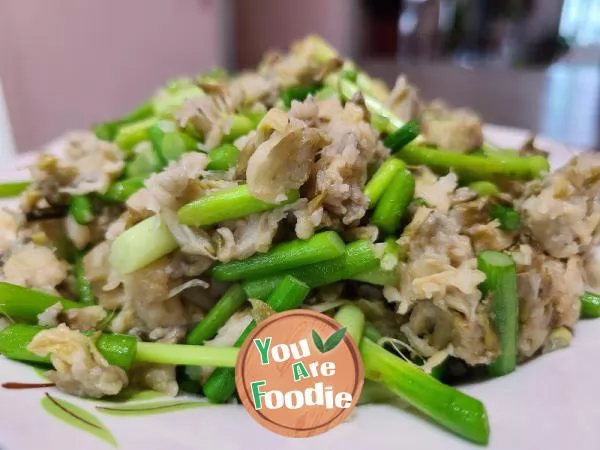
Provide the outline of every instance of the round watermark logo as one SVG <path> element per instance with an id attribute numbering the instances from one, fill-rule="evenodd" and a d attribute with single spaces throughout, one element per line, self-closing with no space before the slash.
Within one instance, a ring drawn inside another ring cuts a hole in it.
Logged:
<path id="1" fill-rule="evenodd" d="M 323 314 L 307 310 L 295 310 L 276 314 L 259 323 L 245 341 L 240 351 L 236 367 L 236 384 L 239 395 L 245 407 L 257 422 L 272 431 L 288 437 L 309 437 L 325 432 L 345 420 L 355 406 L 360 395 L 363 383 L 364 371 L 358 348 L 349 334 L 333 319 Z"/>

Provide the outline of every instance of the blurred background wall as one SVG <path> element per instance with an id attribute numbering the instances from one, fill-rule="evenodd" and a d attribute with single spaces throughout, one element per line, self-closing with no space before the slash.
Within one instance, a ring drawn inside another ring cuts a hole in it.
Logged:
<path id="1" fill-rule="evenodd" d="M 91 123 L 121 114 L 137 105 L 167 79 L 177 74 L 196 73 L 215 65 L 226 65 L 231 34 L 226 22 L 228 15 L 224 7 L 228 2 L 209 0 L 0 0 L 0 77 L 7 101 L 15 138 L 18 149 L 31 149 L 39 146 L 68 129 L 87 126 Z"/>
<path id="2" fill-rule="evenodd" d="M 235 13 L 237 60 L 239 67 L 244 68 L 255 66 L 260 60 L 265 51 L 271 48 L 287 49 L 291 42 L 311 32 L 319 34 L 345 55 L 357 57 L 362 35 L 361 18 L 359 0 L 311 0 L 293 1 L 271 0 L 235 0 Z"/>
<path id="3" fill-rule="evenodd" d="M 0 85 L 4 88 L 17 146 L 21 151 L 36 148 L 65 131 L 120 115 L 137 105 L 167 79 L 184 74 L 196 74 L 218 65 L 231 69 L 253 67 L 268 48 L 286 49 L 290 42 L 309 33 L 321 34 L 343 53 L 364 63 L 369 70 L 380 68 L 382 76 L 391 81 L 400 70 L 416 74 L 414 81 L 426 94 L 445 95 L 448 74 L 455 73 L 458 81 L 466 79 L 454 67 L 482 70 L 473 79 L 483 79 L 490 70 L 510 87 L 509 75 L 518 71 L 525 74 L 516 78 L 529 80 L 541 97 L 547 94 L 541 81 L 534 81 L 538 75 L 552 73 L 549 65 L 580 63 L 600 67 L 600 0 L 166 0 L 0 0 Z M 480 107 L 481 100 L 460 96 L 463 105 Z M 575 88 L 587 83 L 588 75 L 576 75 Z M 530 126 L 537 118 L 522 123 L 506 122 L 511 125 Z M 543 101 L 530 99 L 526 106 L 530 109 Z M 434 64 L 438 69 L 418 69 L 424 64 Z M 497 120 L 512 116 L 508 112 Z M 599 98 L 593 92 L 587 98 Z M 523 93 L 532 90 L 524 86 Z"/>

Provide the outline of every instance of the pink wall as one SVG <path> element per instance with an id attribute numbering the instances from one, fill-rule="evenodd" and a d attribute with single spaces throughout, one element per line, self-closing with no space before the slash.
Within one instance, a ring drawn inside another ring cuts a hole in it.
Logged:
<path id="1" fill-rule="evenodd" d="M 68 129 L 85 126 L 123 113 L 137 105 L 166 79 L 181 74 L 192 74 L 226 62 L 228 46 L 223 7 L 229 2 L 218 0 L 0 0 L 0 78 L 4 87 L 17 146 L 21 151 L 36 148 Z"/>
<path id="2" fill-rule="evenodd" d="M 359 18 L 358 0 L 305 0 L 299 1 L 277 0 L 235 0 L 238 64 L 242 67 L 254 66 L 261 58 L 263 52 L 271 48 L 286 49 L 293 40 L 311 33 L 317 33 L 329 41 L 345 55 L 356 56 L 361 27 L 357 26 Z"/>
<path id="3" fill-rule="evenodd" d="M 216 65 L 232 66 L 233 48 L 237 47 L 238 66 L 245 67 L 256 64 L 265 50 L 275 47 L 286 49 L 290 42 L 309 33 L 321 34 L 343 53 L 351 56 L 356 55 L 359 36 L 357 0 L 68 0 L 0 0 L 0 78 L 5 92 L 17 147 L 22 151 L 37 148 L 67 130 L 82 127 L 120 115 L 137 105 L 165 80 L 173 76 L 196 73 Z"/>

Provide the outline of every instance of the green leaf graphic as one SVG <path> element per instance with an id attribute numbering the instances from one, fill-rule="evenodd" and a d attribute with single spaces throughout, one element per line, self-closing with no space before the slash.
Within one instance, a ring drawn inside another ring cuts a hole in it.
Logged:
<path id="1" fill-rule="evenodd" d="M 33 368 L 37 375 L 46 380 L 50 380 L 49 379 L 46 375 L 49 369 L 48 368 L 34 367 Z"/>
<path id="2" fill-rule="evenodd" d="M 314 343 L 318 350 L 322 353 L 324 353 L 324 345 L 322 340 L 319 334 L 318 334 L 316 330 L 312 330 L 312 338 Z"/>
<path id="3" fill-rule="evenodd" d="M 136 390 L 132 388 L 126 388 L 115 396 L 110 397 L 106 397 L 100 400 L 101 402 L 116 403 L 125 403 L 150 400 L 159 398 L 165 395 L 157 391 L 149 390 Z"/>
<path id="4" fill-rule="evenodd" d="M 33 362 L 25 361 L 14 361 L 16 362 L 20 365 L 24 366 L 29 367 L 38 375 L 45 380 L 48 380 L 48 377 L 44 375 L 48 371 L 52 369 L 52 366 L 47 364 Z"/>
<path id="5" fill-rule="evenodd" d="M 323 347 L 324 348 L 322 353 L 326 353 L 334 349 L 342 340 L 346 332 L 346 328 L 343 327 L 332 334 L 326 341 Z"/>
<path id="6" fill-rule="evenodd" d="M 36 373 L 42 378 L 45 380 L 49 380 L 49 379 L 46 375 L 46 373 L 52 368 L 38 366 L 32 365 L 32 367 L 31 367 L 34 371 Z"/>
<path id="7" fill-rule="evenodd" d="M 88 432 L 109 443 L 114 447 L 117 447 L 117 443 L 114 437 L 111 433 L 97 417 L 81 408 L 66 401 L 52 396 L 47 392 L 41 402 L 42 407 L 50 414 L 62 421 L 72 426 Z"/>
<path id="8" fill-rule="evenodd" d="M 193 402 L 171 401 L 164 401 L 160 402 L 148 402 L 141 404 L 133 404 L 125 406 L 112 406 L 108 407 L 100 406 L 96 406 L 97 411 L 108 415 L 125 416 L 134 416 L 158 414 L 208 406 L 215 406 L 215 403 L 203 402 Z"/>

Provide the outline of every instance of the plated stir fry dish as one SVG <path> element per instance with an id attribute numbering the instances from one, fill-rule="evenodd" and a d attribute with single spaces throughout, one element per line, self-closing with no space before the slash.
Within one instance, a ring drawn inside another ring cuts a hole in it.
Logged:
<path id="1" fill-rule="evenodd" d="M 183 391 L 197 393 L 216 403 L 235 401 L 234 369 L 238 349 L 257 322 L 274 313 L 304 307 L 331 315 L 358 332 L 367 381 L 361 403 L 377 398 L 400 399 L 461 437 L 483 445 L 489 440 L 488 421 L 483 403 L 452 386 L 466 378 L 504 376 L 532 357 L 568 346 L 579 318 L 600 316 L 600 272 L 593 250 L 600 237 L 600 155 L 584 153 L 552 172 L 545 153 L 530 142 L 521 149 L 500 149 L 485 142 L 481 120 L 475 113 L 421 100 L 416 89 L 401 75 L 391 90 L 344 58 L 320 38 L 312 36 L 294 44 L 288 53 L 268 53 L 256 70 L 233 75 L 220 70 L 169 82 L 129 116 L 65 136 L 60 153 L 42 152 L 31 168 L 31 180 L 0 185 L 1 196 L 20 196 L 18 208 L 0 210 L 0 353 L 10 359 L 46 365 L 50 380 L 63 392 L 93 398 L 115 396 L 127 386 L 154 389 L 172 397 Z"/>

